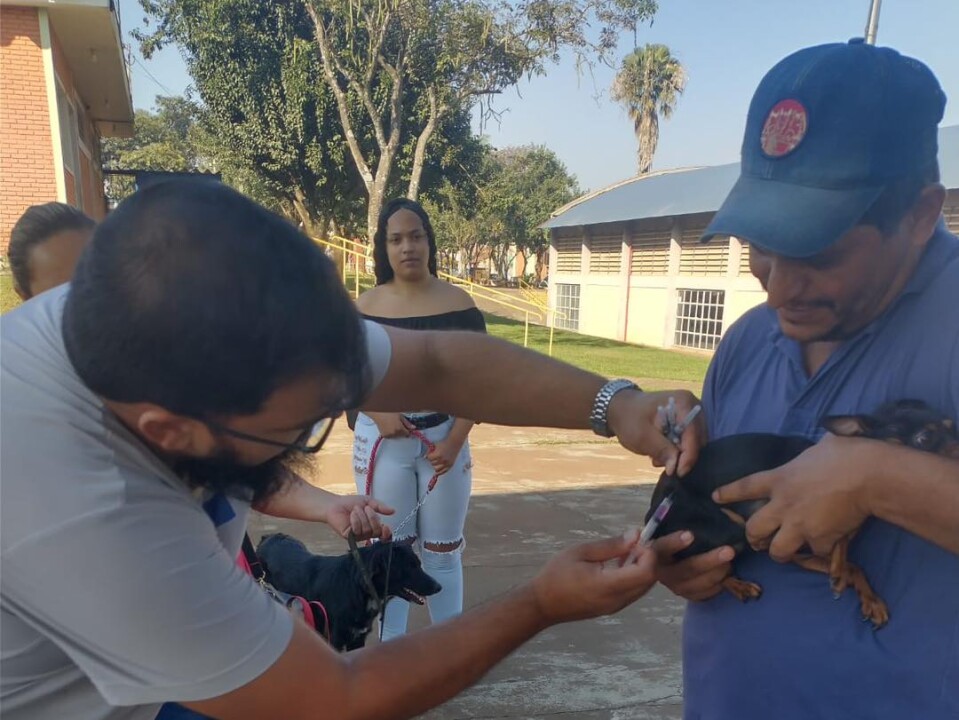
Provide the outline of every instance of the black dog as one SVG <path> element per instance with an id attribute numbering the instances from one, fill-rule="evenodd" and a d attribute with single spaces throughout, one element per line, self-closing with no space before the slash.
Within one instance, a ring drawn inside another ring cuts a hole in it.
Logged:
<path id="1" fill-rule="evenodd" d="M 724 545 L 732 546 L 738 554 L 749 550 L 744 528 L 746 520 L 766 504 L 766 500 L 748 501 L 719 506 L 710 498 L 715 489 L 752 474 L 784 465 L 814 444 L 804 437 L 753 433 L 730 436 L 705 444 L 691 472 L 681 479 L 664 473 L 656 486 L 646 518 L 647 522 L 665 497 L 671 493 L 673 505 L 653 535 L 657 538 L 684 529 L 694 533 L 694 543 L 675 555 L 679 559 L 693 556 Z M 883 405 L 873 415 L 833 416 L 823 418 L 822 427 L 837 435 L 865 437 L 903 445 L 948 457 L 959 458 L 959 440 L 954 423 L 919 401 L 904 400 Z M 798 557 L 794 562 L 804 568 L 829 575 L 833 592 L 837 595 L 851 585 L 859 596 L 863 615 L 878 628 L 888 622 L 888 609 L 872 589 L 861 570 L 846 559 L 850 535 L 839 542 L 828 559 L 814 556 Z M 758 585 L 732 576 L 724 580 L 723 587 L 741 601 L 758 598 L 762 591 Z"/>
<path id="2" fill-rule="evenodd" d="M 390 597 L 399 597 L 422 606 L 426 597 L 441 591 L 441 585 L 423 571 L 420 561 L 409 543 L 395 542 L 379 543 L 359 548 L 359 556 L 376 592 L 372 595 L 362 570 L 350 553 L 339 556 L 322 556 L 312 554 L 301 541 L 288 535 L 278 533 L 264 536 L 257 547 L 256 552 L 265 569 L 267 581 L 279 591 L 322 603 L 328 615 L 330 626 L 330 643 L 338 652 L 362 648 L 383 602 Z"/>

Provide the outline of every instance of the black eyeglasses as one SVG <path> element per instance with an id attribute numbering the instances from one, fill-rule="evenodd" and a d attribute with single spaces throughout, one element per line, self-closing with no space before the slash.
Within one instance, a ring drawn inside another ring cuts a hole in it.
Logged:
<path id="1" fill-rule="evenodd" d="M 321 419 L 309 427 L 305 428 L 293 443 L 285 443 L 260 437 L 239 431 L 209 420 L 203 421 L 213 430 L 239 439 L 282 448 L 299 452 L 312 454 L 319 451 L 329 436 L 333 425 L 341 413 Z"/>

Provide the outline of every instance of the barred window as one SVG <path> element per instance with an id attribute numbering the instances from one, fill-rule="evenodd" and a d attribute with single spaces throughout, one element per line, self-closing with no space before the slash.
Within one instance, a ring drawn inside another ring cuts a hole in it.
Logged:
<path id="1" fill-rule="evenodd" d="M 725 292 L 720 290 L 680 289 L 679 293 L 676 322 L 675 345 L 692 349 L 711 350 L 715 348 L 722 334 Z"/>
<path id="2" fill-rule="evenodd" d="M 555 327 L 569 330 L 578 331 L 579 323 L 580 295 L 580 284 L 567 284 L 557 283 L 557 299 Z"/>

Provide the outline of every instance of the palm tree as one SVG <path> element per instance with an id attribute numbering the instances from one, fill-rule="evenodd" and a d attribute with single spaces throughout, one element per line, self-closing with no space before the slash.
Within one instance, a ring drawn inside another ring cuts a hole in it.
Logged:
<path id="1" fill-rule="evenodd" d="M 658 142 L 659 126 L 659 116 L 668 119 L 685 87 L 687 78 L 685 70 L 677 59 L 673 57 L 668 47 L 660 44 L 647 44 L 626 56 L 612 86 L 611 93 L 612 98 L 623 105 L 633 122 L 638 145 L 638 173 L 642 175 L 649 172 Z"/>

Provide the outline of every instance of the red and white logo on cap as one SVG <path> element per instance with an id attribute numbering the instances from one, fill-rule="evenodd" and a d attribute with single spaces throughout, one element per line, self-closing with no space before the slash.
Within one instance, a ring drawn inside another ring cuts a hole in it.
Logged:
<path id="1" fill-rule="evenodd" d="M 806 109 L 799 101 L 792 99 L 786 99 L 777 103 L 770 111 L 764 123 L 761 135 L 761 147 L 764 154 L 772 158 L 777 158 L 785 156 L 797 148 L 805 136 L 808 125 L 808 118 Z"/>

